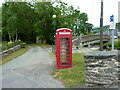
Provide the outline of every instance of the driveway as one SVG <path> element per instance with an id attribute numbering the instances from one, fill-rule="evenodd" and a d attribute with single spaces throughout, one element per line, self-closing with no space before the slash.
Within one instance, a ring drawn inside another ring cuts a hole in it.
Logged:
<path id="1" fill-rule="evenodd" d="M 59 81 L 54 79 L 51 75 L 51 71 L 54 67 L 53 61 L 49 54 L 44 48 L 36 46 L 37 47 L 31 47 L 26 53 L 21 56 L 20 56 L 9 62 L 0 67 L 0 72 L 2 69 L 2 73 L 1 72 L 0 75 L 2 74 L 2 79 L 0 77 L 0 82 L 2 82 L 2 88 L 64 88 L 63 84 Z"/>

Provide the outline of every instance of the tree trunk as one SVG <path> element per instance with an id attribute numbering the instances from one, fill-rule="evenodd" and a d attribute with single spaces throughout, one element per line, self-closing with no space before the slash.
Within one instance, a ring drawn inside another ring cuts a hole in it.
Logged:
<path id="1" fill-rule="evenodd" d="M 13 38 L 13 43 L 14 41 L 14 36 Z"/>
<path id="2" fill-rule="evenodd" d="M 9 31 L 8 33 L 10 42 L 11 40 L 12 42 L 11 37 Z"/>
<path id="3" fill-rule="evenodd" d="M 16 40 L 15 38 L 16 42 L 18 38 L 17 29 L 16 27 Z"/>
<path id="4" fill-rule="evenodd" d="M 16 42 L 18 38 L 18 34 L 16 32 L 16 40 L 15 38 Z"/>

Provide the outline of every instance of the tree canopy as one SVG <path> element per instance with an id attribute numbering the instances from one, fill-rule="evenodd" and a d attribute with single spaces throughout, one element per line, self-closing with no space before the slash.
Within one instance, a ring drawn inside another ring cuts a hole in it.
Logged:
<path id="1" fill-rule="evenodd" d="M 81 34 L 87 34 L 90 32 L 93 25 L 87 22 L 88 21 L 88 17 L 86 13 L 82 13 L 79 8 L 75 9 L 74 8 L 73 6 L 70 6 L 66 3 L 62 2 L 58 2 L 55 7 L 54 2 L 31 2 L 33 3 L 27 2 L 5 2 L 2 6 L 2 36 L 4 41 L 14 41 L 19 39 L 26 42 L 31 43 L 36 41 L 36 37 L 45 43 L 53 44 L 51 43 L 53 43 L 55 31 L 54 30 L 54 23 L 56 23 L 56 29 L 59 28 L 68 28 L 73 30 L 73 36 L 78 36 Z M 56 15 L 56 18 L 52 18 L 53 15 Z"/>

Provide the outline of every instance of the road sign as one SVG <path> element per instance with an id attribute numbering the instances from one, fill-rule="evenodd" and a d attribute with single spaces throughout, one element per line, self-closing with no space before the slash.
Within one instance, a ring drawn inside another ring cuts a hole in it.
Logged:
<path id="1" fill-rule="evenodd" d="M 111 16 L 110 17 L 110 22 L 114 22 L 114 15 L 113 15 Z"/>
<path id="2" fill-rule="evenodd" d="M 110 29 L 115 29 L 115 25 L 114 22 L 110 22 Z"/>
<path id="3" fill-rule="evenodd" d="M 114 19 L 114 15 L 110 16 L 110 29 L 115 29 Z"/>

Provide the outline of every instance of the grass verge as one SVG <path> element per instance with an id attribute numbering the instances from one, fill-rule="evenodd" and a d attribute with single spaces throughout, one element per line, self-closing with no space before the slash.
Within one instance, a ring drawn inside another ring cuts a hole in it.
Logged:
<path id="1" fill-rule="evenodd" d="M 37 47 L 35 46 L 44 47 L 52 47 L 52 45 L 46 44 L 41 44 L 34 43 L 30 44 L 26 44 L 32 47 Z"/>
<path id="2" fill-rule="evenodd" d="M 41 47 L 52 47 L 52 45 L 46 44 L 35 44 L 37 43 L 33 44 Z"/>
<path id="3" fill-rule="evenodd" d="M 69 87 L 72 88 L 77 87 L 78 84 L 83 83 L 85 82 L 85 78 L 84 67 L 84 55 L 83 57 L 84 53 L 74 53 L 73 56 L 73 60 L 72 58 L 73 62 L 73 67 L 68 69 L 54 69 L 52 73 L 53 77 L 56 79 L 61 80 L 64 84 L 65 87 Z"/>
<path id="4" fill-rule="evenodd" d="M 13 52 L 5 57 L 1 59 L 0 60 L 0 65 L 4 64 L 10 61 L 19 56 L 23 54 L 27 51 L 28 51 L 29 47 L 27 45 L 26 48 L 20 48 L 20 49 Z"/>

